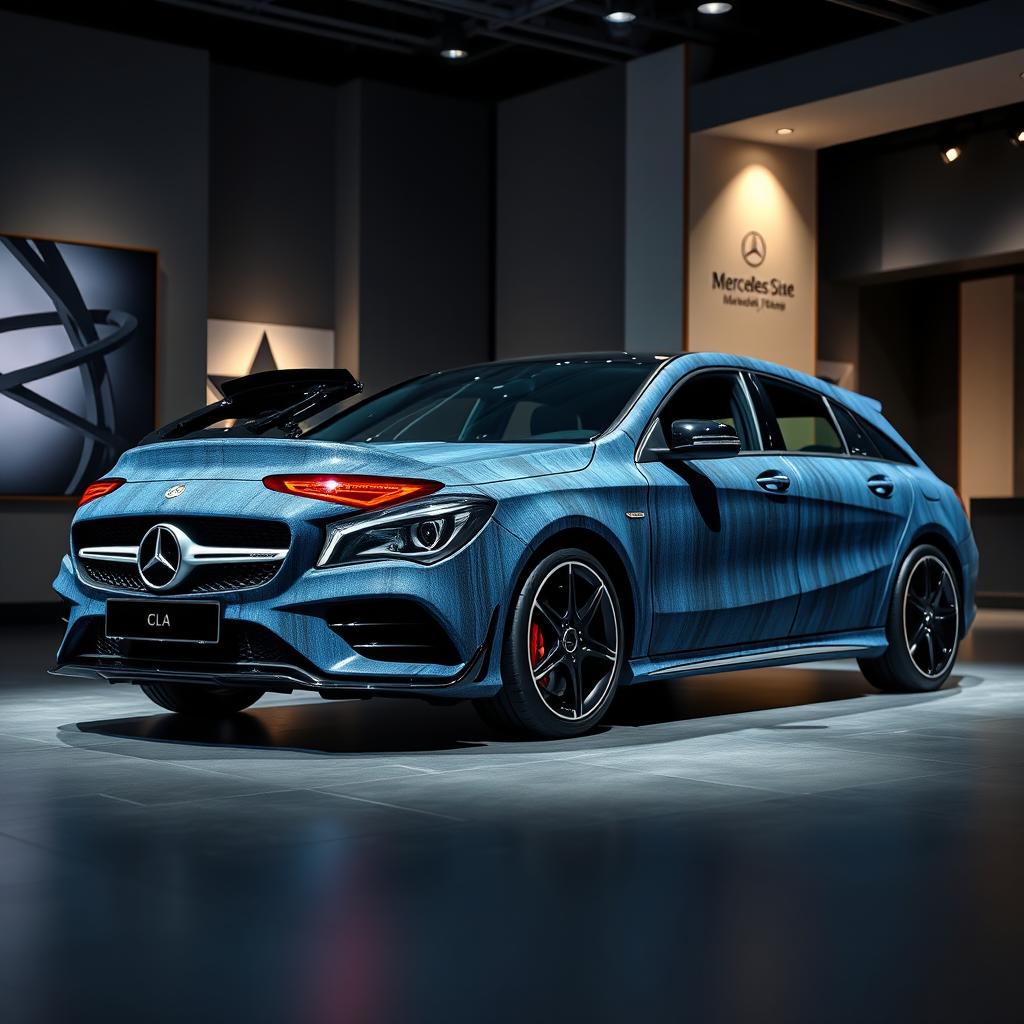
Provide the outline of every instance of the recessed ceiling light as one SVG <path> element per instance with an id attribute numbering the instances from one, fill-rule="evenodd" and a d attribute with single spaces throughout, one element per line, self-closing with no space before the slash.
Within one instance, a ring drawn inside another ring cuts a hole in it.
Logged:
<path id="1" fill-rule="evenodd" d="M 786 127 L 776 129 L 776 134 L 782 136 L 786 136 L 794 134 L 794 129 Z"/>
<path id="2" fill-rule="evenodd" d="M 468 52 L 464 49 L 456 47 L 451 47 L 440 50 L 440 56 L 445 59 L 455 61 L 463 59 L 468 56 Z"/>
<path id="3" fill-rule="evenodd" d="M 697 9 L 699 13 L 707 15 L 718 15 L 725 14 L 732 10 L 732 4 L 728 2 L 706 2 L 698 5 Z"/>
<path id="4" fill-rule="evenodd" d="M 1020 146 L 1024 146 L 1024 129 L 1011 133 L 1011 142 L 1015 145 Z"/>
<path id="5" fill-rule="evenodd" d="M 603 16 L 605 21 L 614 24 L 627 24 L 633 22 L 636 18 L 636 14 L 627 10 L 611 10 Z"/>
<path id="6" fill-rule="evenodd" d="M 945 148 L 941 152 L 941 157 L 944 163 L 949 164 L 953 163 L 962 155 L 962 149 L 958 146 L 950 146 Z"/>

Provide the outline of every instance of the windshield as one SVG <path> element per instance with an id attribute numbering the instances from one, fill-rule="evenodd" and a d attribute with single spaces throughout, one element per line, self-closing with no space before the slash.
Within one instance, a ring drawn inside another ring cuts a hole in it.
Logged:
<path id="1" fill-rule="evenodd" d="M 308 430 L 306 437 L 335 442 L 586 442 L 606 430 L 659 365 L 655 357 L 618 355 L 497 363 L 435 373 L 412 380 L 355 404 L 332 419 Z"/>

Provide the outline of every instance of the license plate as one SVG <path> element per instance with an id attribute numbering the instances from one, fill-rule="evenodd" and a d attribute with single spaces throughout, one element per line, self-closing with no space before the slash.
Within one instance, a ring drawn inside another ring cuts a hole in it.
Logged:
<path id="1" fill-rule="evenodd" d="M 145 600 L 110 599 L 106 602 L 106 637 L 121 639 L 156 640 L 213 644 L 218 643 L 220 631 L 220 605 L 216 602 L 187 601 L 177 602 Z"/>

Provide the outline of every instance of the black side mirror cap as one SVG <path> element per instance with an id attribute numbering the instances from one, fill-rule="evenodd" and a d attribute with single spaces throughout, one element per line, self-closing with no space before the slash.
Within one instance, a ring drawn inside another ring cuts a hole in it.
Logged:
<path id="1" fill-rule="evenodd" d="M 740 439 L 732 426 L 713 420 L 677 420 L 672 422 L 668 450 L 666 454 L 670 457 L 692 459 L 723 458 L 737 455 L 741 448 Z"/>

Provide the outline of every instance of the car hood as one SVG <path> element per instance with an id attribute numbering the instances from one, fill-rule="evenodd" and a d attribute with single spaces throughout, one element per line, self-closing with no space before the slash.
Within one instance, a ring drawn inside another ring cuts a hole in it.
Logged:
<path id="1" fill-rule="evenodd" d="M 355 474 L 428 478 L 446 484 L 481 484 L 583 470 L 590 462 L 594 452 L 594 444 L 472 443 L 445 443 L 355 444 L 277 439 L 213 439 L 168 441 L 139 447 L 125 452 L 109 475 L 123 477 L 133 482 L 202 479 L 259 480 L 265 476 L 288 473 Z"/>

